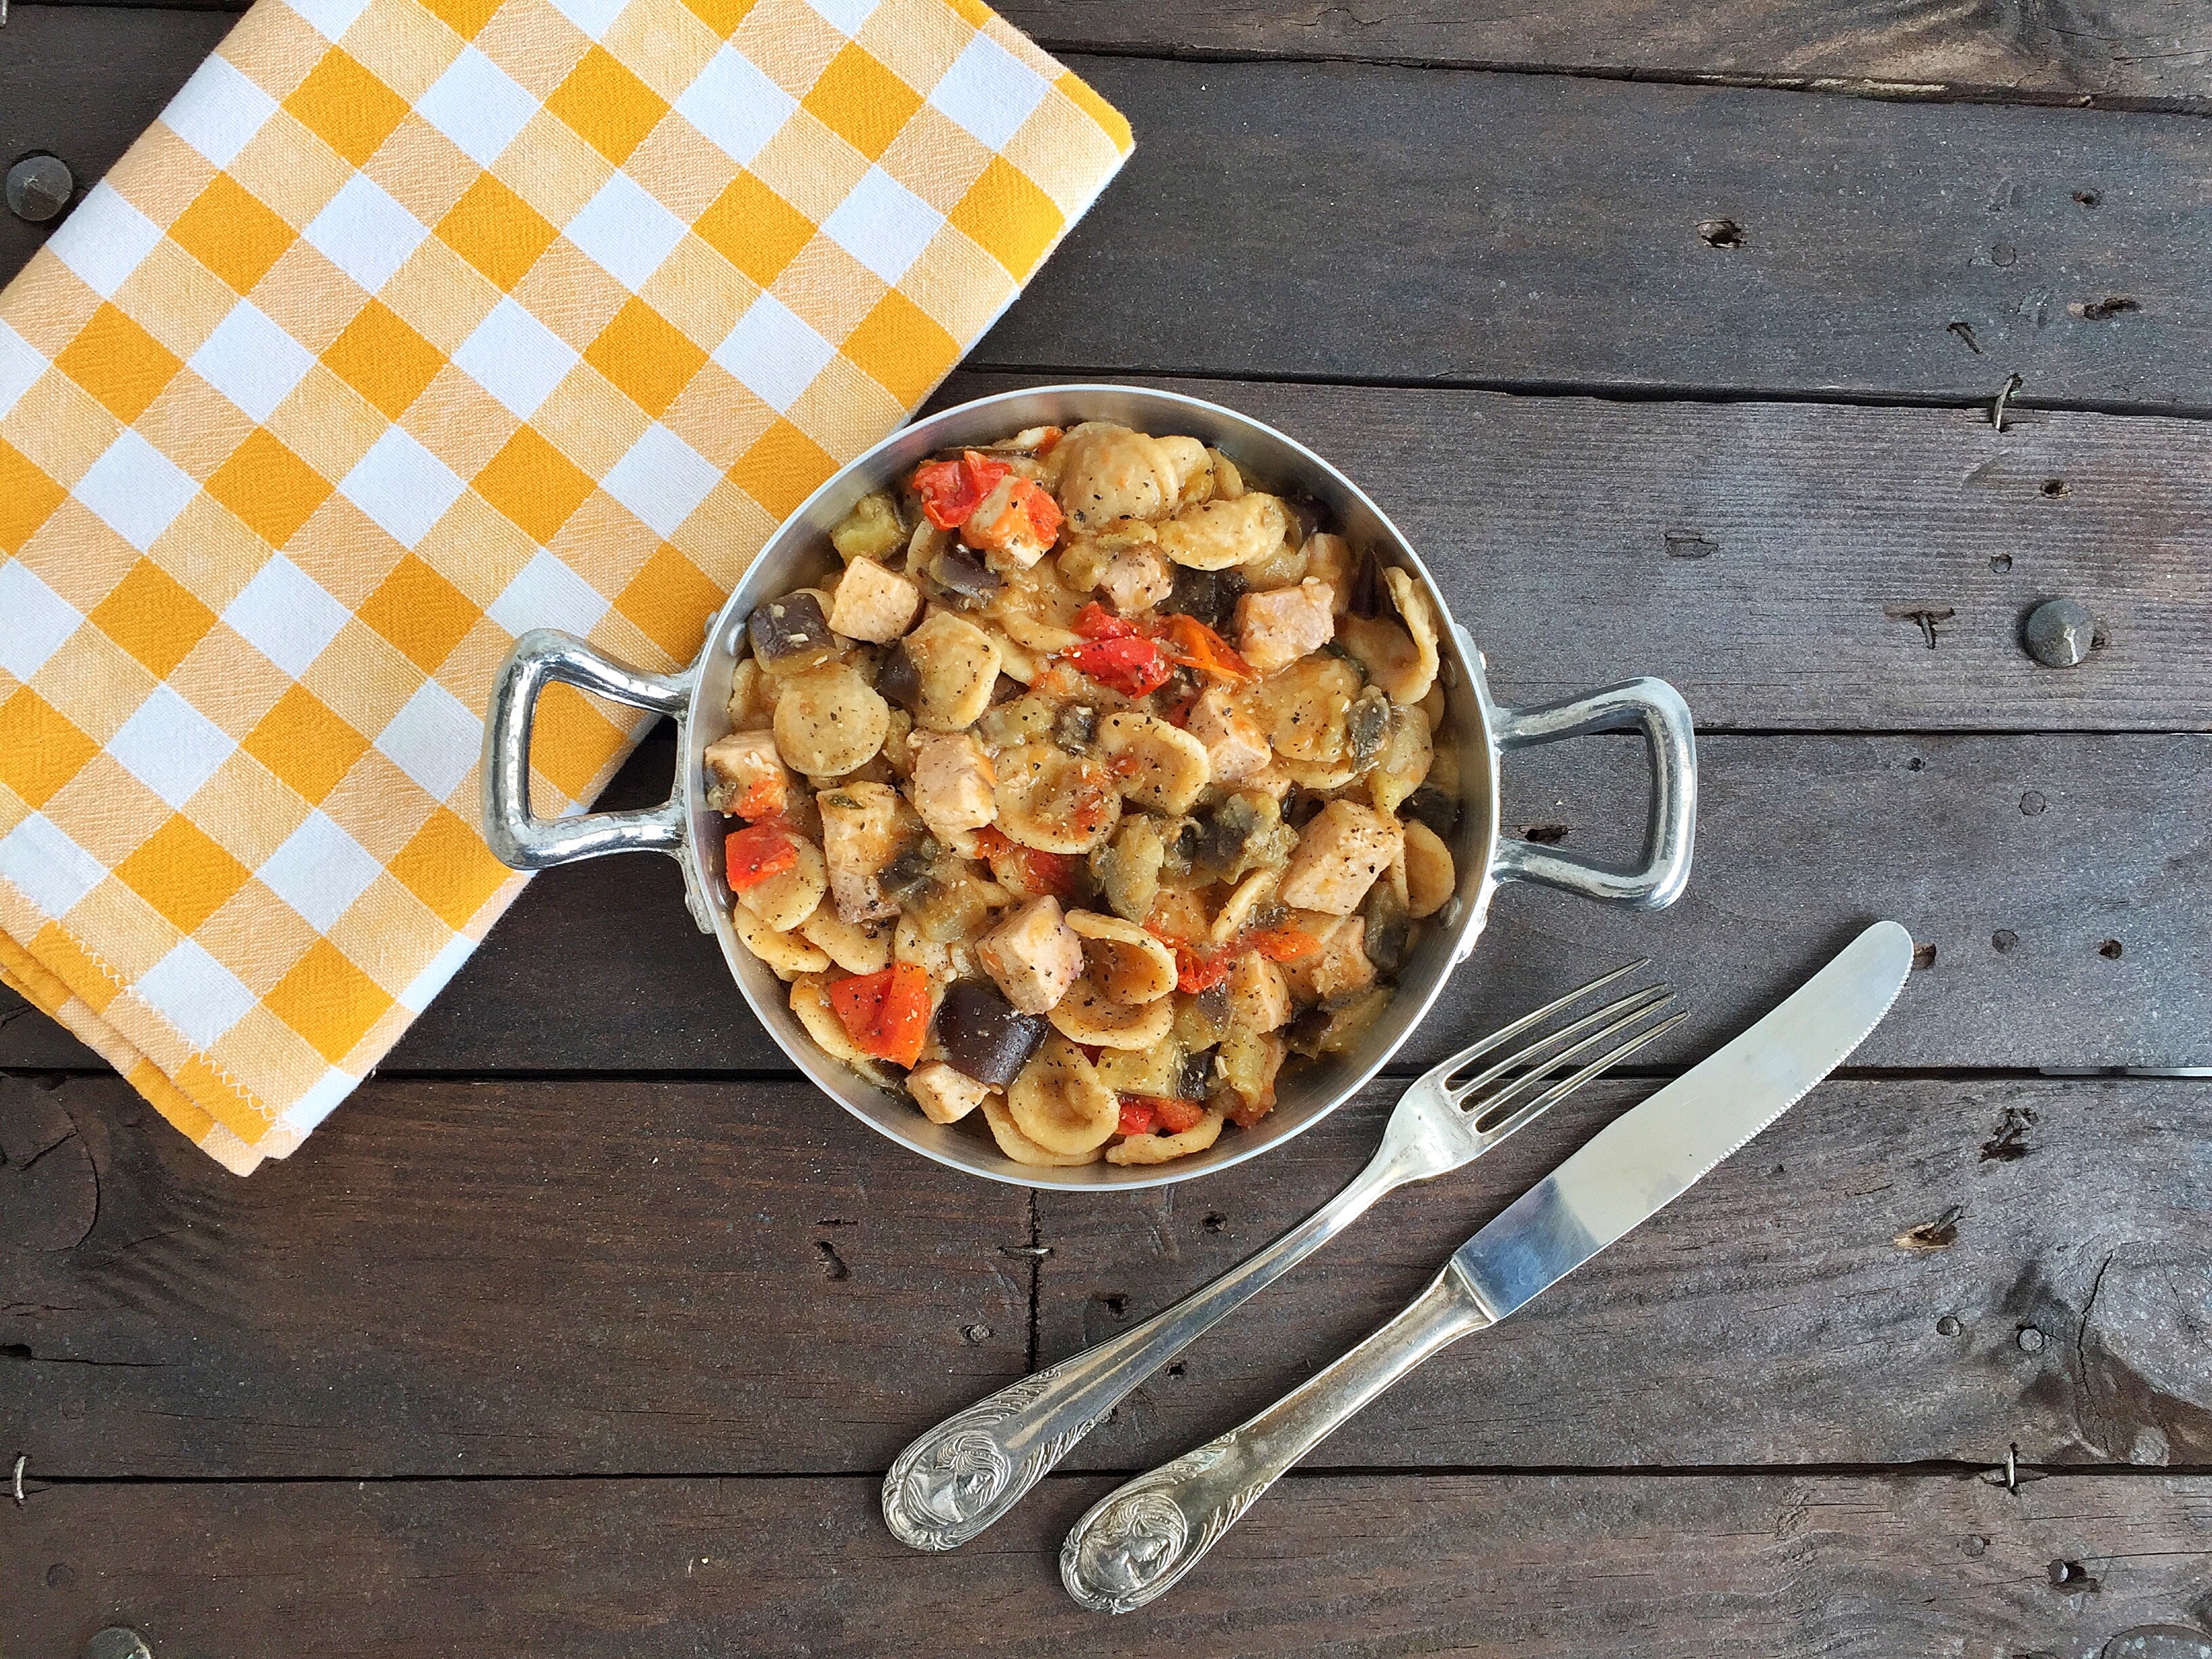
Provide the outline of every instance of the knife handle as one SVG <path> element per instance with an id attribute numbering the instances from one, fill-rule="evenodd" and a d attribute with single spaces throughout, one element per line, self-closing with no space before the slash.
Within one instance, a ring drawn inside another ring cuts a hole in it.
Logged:
<path id="1" fill-rule="evenodd" d="M 1449 1264 L 1407 1309 L 1356 1347 L 1254 1418 L 1216 1439 L 1116 1489 L 1089 1510 L 1069 1533 L 1060 1556 L 1062 1580 L 1073 1599 L 1089 1609 L 1121 1613 L 1145 1605 L 1176 1583 L 1284 1473 L 1372 1399 L 1440 1349 L 1494 1322 Z"/>
<path id="2" fill-rule="evenodd" d="M 975 1537 L 1001 1516 L 1142 1381 L 1213 1325 L 1353 1223 L 1385 1193 L 1433 1170 L 1413 1167 L 1396 1139 L 1389 1139 L 1373 1161 L 1329 1203 L 1258 1253 L 1149 1320 L 998 1391 L 919 1437 L 896 1458 L 883 1483 L 882 1510 L 889 1530 L 910 1547 L 949 1551 Z"/>

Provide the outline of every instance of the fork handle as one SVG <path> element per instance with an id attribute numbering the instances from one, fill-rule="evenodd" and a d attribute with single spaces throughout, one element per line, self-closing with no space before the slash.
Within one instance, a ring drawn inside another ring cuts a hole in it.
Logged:
<path id="1" fill-rule="evenodd" d="M 1075 1601 L 1094 1611 L 1123 1613 L 1146 1604 L 1176 1583 L 1285 1471 L 1378 1395 L 1443 1346 L 1494 1322 L 1459 1275 L 1449 1265 L 1412 1304 L 1368 1339 L 1261 1413 L 1216 1439 L 1119 1487 L 1091 1508 L 1068 1534 L 1060 1557 L 1062 1582 Z"/>
<path id="2" fill-rule="evenodd" d="M 1328 1204 L 1248 1260 L 1152 1317 L 1052 1367 L 1024 1377 L 941 1423 L 904 1449 L 885 1475 L 882 1498 L 883 1516 L 894 1536 L 920 1550 L 948 1551 L 975 1537 L 1002 1516 L 1137 1385 L 1206 1330 L 1355 1221 L 1380 1198 L 1412 1176 L 1386 1149 Z"/>

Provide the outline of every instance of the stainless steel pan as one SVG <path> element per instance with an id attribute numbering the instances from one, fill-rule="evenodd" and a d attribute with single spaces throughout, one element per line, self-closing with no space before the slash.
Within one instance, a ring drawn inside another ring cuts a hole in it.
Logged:
<path id="1" fill-rule="evenodd" d="M 1069 385 L 1006 393 L 966 404 L 902 429 L 841 469 L 769 538 L 710 628 L 698 659 L 669 676 L 638 672 L 555 629 L 535 630 L 521 637 L 495 679 L 484 733 L 485 829 L 491 849 L 512 867 L 536 870 L 617 852 L 654 849 L 678 859 L 697 925 L 715 936 L 746 1003 L 801 1071 L 860 1119 L 901 1144 L 953 1168 L 1017 1185 L 1134 1188 L 1187 1180 L 1258 1155 L 1316 1123 L 1375 1074 L 1427 1014 L 1454 966 L 1471 952 L 1499 883 L 1530 881 L 1634 909 L 1661 908 L 1679 896 L 1691 868 L 1695 810 L 1695 754 L 1691 716 L 1679 693 L 1662 680 L 1638 678 L 1546 708 L 1502 708 L 1488 695 L 1482 659 L 1411 545 L 1364 492 L 1325 460 L 1279 431 L 1231 410 L 1178 394 L 1124 386 Z M 1462 810 L 1453 843 L 1460 891 L 1422 930 L 1388 1012 L 1355 1055 L 1287 1068 L 1277 1108 L 1254 1129 L 1225 1133 L 1210 1151 L 1162 1166 L 1042 1169 L 1012 1164 L 975 1124 L 932 1125 L 908 1099 L 878 1090 L 816 1048 L 789 1010 L 785 986 L 737 940 L 719 854 L 727 821 L 704 805 L 703 750 L 730 730 L 725 705 L 747 617 L 757 602 L 813 581 L 836 562 L 826 533 L 857 501 L 937 450 L 988 444 L 1025 427 L 1106 419 L 1154 434 L 1193 435 L 1222 450 L 1269 487 L 1300 489 L 1319 500 L 1338 529 L 1420 580 L 1446 623 L 1439 643 L 1449 720 L 1438 740 L 1456 746 Z M 1652 781 L 1645 848 L 1639 866 L 1623 870 L 1499 834 L 1498 775 L 1508 750 L 1632 725 L 1644 730 Z M 527 783 L 532 723 L 538 694 L 556 681 L 674 718 L 678 730 L 677 775 L 670 800 L 653 809 L 544 820 L 531 814 Z"/>

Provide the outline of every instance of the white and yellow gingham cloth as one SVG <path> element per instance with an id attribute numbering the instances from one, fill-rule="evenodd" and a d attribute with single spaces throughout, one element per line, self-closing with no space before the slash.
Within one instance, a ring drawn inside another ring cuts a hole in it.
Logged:
<path id="1" fill-rule="evenodd" d="M 234 1171 L 291 1151 L 390 1047 L 521 887 L 480 838 L 478 755 L 489 679 L 516 635 L 550 623 L 656 670 L 688 661 L 712 612 L 771 529 L 836 466 L 897 425 L 989 324 L 1127 155 L 1128 127 L 1099 97 L 974 0 L 261 0 L 0 299 L 0 975 L 109 1060 L 189 1138 Z M 540 811 L 586 802 L 611 775 L 642 722 L 558 687 L 545 700 L 533 753 Z"/>

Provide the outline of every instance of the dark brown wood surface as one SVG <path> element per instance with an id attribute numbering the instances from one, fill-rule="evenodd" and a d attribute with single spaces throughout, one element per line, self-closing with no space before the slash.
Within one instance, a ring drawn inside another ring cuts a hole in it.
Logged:
<path id="1" fill-rule="evenodd" d="M 2188 0 L 2045 0 L 2044 3 L 1962 4 L 1954 0 L 1735 0 L 1690 7 L 1668 0 L 1582 0 L 1582 3 L 1532 7 L 1513 0 L 1397 0 L 1354 6 L 1233 0 L 1175 8 L 1128 5 L 1119 0 L 1009 0 L 1002 14 L 1054 47 L 1107 49 L 1149 56 L 1318 58 L 1432 64 L 1655 78 L 1704 78 L 1898 98 L 1939 97 L 2201 109 L 2212 92 L 2212 20 Z"/>
<path id="2" fill-rule="evenodd" d="M 1700 747 L 1701 822 L 1692 883 L 1667 912 L 1632 914 L 1538 888 L 1501 889 L 1478 951 L 1399 1056 L 1400 1068 L 1422 1068 L 1521 1010 L 1639 955 L 1693 994 L 1690 1019 L 1646 1053 L 1651 1064 L 1684 1064 L 1751 1020 L 1869 920 L 1889 915 L 1934 951 L 1911 1000 L 1874 1034 L 1857 1062 L 1881 1066 L 2184 1066 L 2212 1063 L 2212 958 L 2203 931 L 2212 899 L 2212 735 L 1886 736 L 1706 737 Z M 670 860 L 632 855 L 543 875 L 388 1058 L 388 1070 L 439 1073 L 776 1073 L 787 1063 L 737 994 L 714 942 L 692 926 Z M 1622 862 L 1637 855 L 1646 784 L 1640 749 L 1628 740 L 1595 739 L 1510 757 L 1504 804 L 1506 825 Z M 26 1067 L 82 1065 L 82 1050 L 43 1017 L 27 1010 L 0 1028 L 0 1062 Z M 674 746 L 664 731 L 642 747 L 611 799 L 639 803 L 665 793 Z"/>
<path id="3" fill-rule="evenodd" d="M 1230 64 L 1079 57 L 1070 61 L 1146 134 L 1122 176 L 975 355 L 977 365 L 1340 380 L 1930 398 L 1984 404 L 2016 372 L 2031 399 L 2141 409 L 2207 408 L 2203 270 L 2192 252 L 2212 201 L 2212 130 L 2195 117 L 1822 98 L 1796 94 L 1341 64 Z"/>
<path id="4" fill-rule="evenodd" d="M 1109 1482 L 1053 1479 L 994 1531 L 957 1555 L 920 1562 L 882 1531 L 872 1479 L 691 1480 L 52 1487 L 12 1519 L 0 1565 L 0 1638 L 20 1659 L 74 1659 L 86 1638 L 127 1609 L 162 1659 L 386 1659 L 393 1653 L 554 1652 L 608 1659 L 797 1654 L 814 1659 L 1112 1655 L 1117 1659 L 1510 1653 L 1516 1659 L 1899 1659 L 1899 1656 L 2094 1655 L 2116 1633 L 2202 1605 L 2212 1491 L 2205 1477 L 2061 1477 L 2005 1486 L 1975 1474 L 1776 1474 L 1730 1476 L 1462 1475 L 1292 1478 L 1260 1503 L 1181 1587 L 1154 1607 L 1109 1621 L 1077 1610 L 1056 1582 L 1059 1538 Z"/>
<path id="5" fill-rule="evenodd" d="M 1106 1482 L 1071 1473 L 953 1559 L 906 1554 L 875 1516 L 876 1476 L 901 1443 L 945 1412 L 1170 1300 L 1275 1234 L 1351 1176 L 1377 1133 L 1387 1085 L 1257 1164 L 1151 1196 L 1034 1195 L 954 1176 L 894 1149 L 794 1081 L 686 920 L 665 860 L 612 860 L 540 880 L 374 1079 L 295 1157 L 240 1183 L 202 1159 L 51 1023 L 0 997 L 0 1481 L 25 1456 L 25 1502 L 0 1498 L 0 1655 L 73 1659 L 100 1626 L 133 1623 L 173 1656 L 910 1653 L 2091 1656 L 2133 1626 L 2212 1628 L 2212 1365 L 2206 1362 L 2212 1080 L 2038 1073 L 2212 1064 L 2212 398 L 2203 234 L 2212 208 L 2212 21 L 2187 0 L 1752 0 L 1167 8 L 1023 0 L 1007 9 L 1132 116 L 1138 155 L 939 401 L 1038 378 L 1158 378 L 1277 422 L 1342 464 L 1423 549 L 1509 700 L 1544 701 L 1637 672 L 1680 684 L 1701 722 L 1699 860 L 1681 904 L 1646 918 L 1511 889 L 1406 1065 L 1634 953 L 1681 987 L 1693 1016 L 1646 1071 L 1669 1073 L 1754 1016 L 1871 915 L 1897 915 L 1929 956 L 1855 1065 L 1657 1219 L 1511 1322 L 1442 1356 L 1340 1432 L 1157 1608 L 1110 1623 L 1078 1614 L 1055 1585 L 1058 1539 Z M 1455 1243 L 1644 1091 L 1650 1075 L 1597 1086 L 1461 1176 L 1405 1194 L 1130 1399 L 1069 1466 L 1123 1474 L 1170 1456 L 1268 1400 L 1395 1310 Z M 90 185 L 230 26 L 217 9 L 16 6 L 0 35 L 0 160 L 52 149 Z M 1507 826 L 1620 857 L 1643 816 L 1636 746 L 1604 738 L 1513 760 Z M 2025 611 L 2063 593 L 2096 611 L 2105 642 L 2081 669 L 2037 669 L 2018 646 Z M 672 762 L 664 731 L 623 775 L 613 799 L 657 799 Z M 45 234 L 0 215 L 0 279 Z M 1987 409 L 2010 374 L 2024 383 L 2002 434 Z"/>
<path id="6" fill-rule="evenodd" d="M 1054 52 L 1091 50 L 1152 57 L 1317 58 L 1403 63 L 1625 77 L 1703 80 L 1902 99 L 1966 99 L 2106 107 L 2201 110 L 2212 94 L 2212 27 L 2190 0 L 2136 0 L 1964 8 L 1954 0 L 1741 0 L 1692 9 L 1655 0 L 1589 0 L 1575 6 L 1533 9 L 1498 0 L 1396 0 L 1359 7 L 1259 5 L 1244 1 L 1169 9 L 1104 0 L 1008 0 L 1000 12 Z M 241 0 L 168 0 L 183 9 L 242 11 Z M 88 0 L 99 6 L 159 4 L 161 0 Z"/>
<path id="7" fill-rule="evenodd" d="M 0 1439 L 47 1470 L 109 1476 L 834 1470 L 880 1468 L 919 1425 L 1024 1372 L 1030 1348 L 1031 1257 L 1028 1195 L 887 1152 L 832 1102 L 797 1085 L 371 1084 L 315 1151 L 240 1182 L 161 1127 L 116 1079 L 88 1076 L 54 1087 L 0 1079 L 9 1165 L 0 1175 Z"/>
<path id="8" fill-rule="evenodd" d="M 2212 897 L 2212 736 L 1710 736 L 1700 744 L 1700 835 L 1691 888 L 1668 912 L 1633 914 L 1540 889 L 1502 889 L 1480 947 L 1401 1055 L 1402 1066 L 1423 1067 L 1514 1013 L 1640 955 L 1692 994 L 1692 1019 L 1646 1053 L 1656 1065 L 1694 1059 L 1770 1005 L 1869 920 L 1890 915 L 1936 951 L 1914 997 L 1874 1035 L 1859 1061 L 1896 1067 L 2212 1064 L 2212 958 L 2203 931 Z M 690 923 L 669 860 L 631 856 L 543 877 L 390 1057 L 391 1066 L 413 1072 L 773 1069 L 781 1059 L 735 993 L 715 945 Z M 1599 738 L 1510 757 L 1503 809 L 1508 825 L 1622 861 L 1637 855 L 1648 784 L 1638 744 Z M 673 761 L 665 738 L 631 775 L 640 797 L 659 799 Z"/>
<path id="9" fill-rule="evenodd" d="M 1146 135 L 1125 173 L 975 356 L 980 366 L 1721 393 L 1841 394 L 1985 404 L 2014 372 L 2029 402 L 2202 411 L 2212 368 L 2198 246 L 2212 202 L 2212 129 L 2190 116 L 1837 99 L 1785 92 L 1336 63 L 1207 63 L 1077 55 L 1069 60 Z M 38 125 L 21 143 L 60 153 L 90 183 L 222 32 L 218 14 L 23 7 L 0 40 L 0 96 Z M 7 275 L 34 240 L 15 224 L 0 264 Z"/>
<path id="10" fill-rule="evenodd" d="M 147 1123 L 114 1079 L 80 1078 L 53 1087 L 0 1080 L 17 1139 L 1 1178 L 0 1438 L 49 1479 L 829 1473 L 880 1469 L 912 1436 L 967 1401 L 1165 1305 L 1274 1237 L 1348 1181 L 1371 1152 L 1396 1089 L 1383 1085 L 1267 1158 L 1191 1188 L 1115 1196 L 1024 1193 L 965 1179 L 892 1149 L 803 1085 L 372 1082 L 299 1158 L 241 1184 Z M 2212 1395 L 2201 1306 L 2212 1249 L 2202 1222 L 2212 1082 L 1873 1079 L 1832 1082 L 1668 1211 L 1513 1321 L 1431 1361 L 1317 1453 L 1317 1467 L 1655 1467 L 2002 1462 L 2009 1444 L 2030 1464 L 2212 1464 Z M 1223 1430 L 1376 1327 L 1419 1289 L 1453 1247 L 1652 1084 L 1596 1085 L 1466 1172 L 1395 1197 L 1344 1242 L 1144 1387 L 1077 1455 L 1074 1468 L 1138 1469 Z"/>

